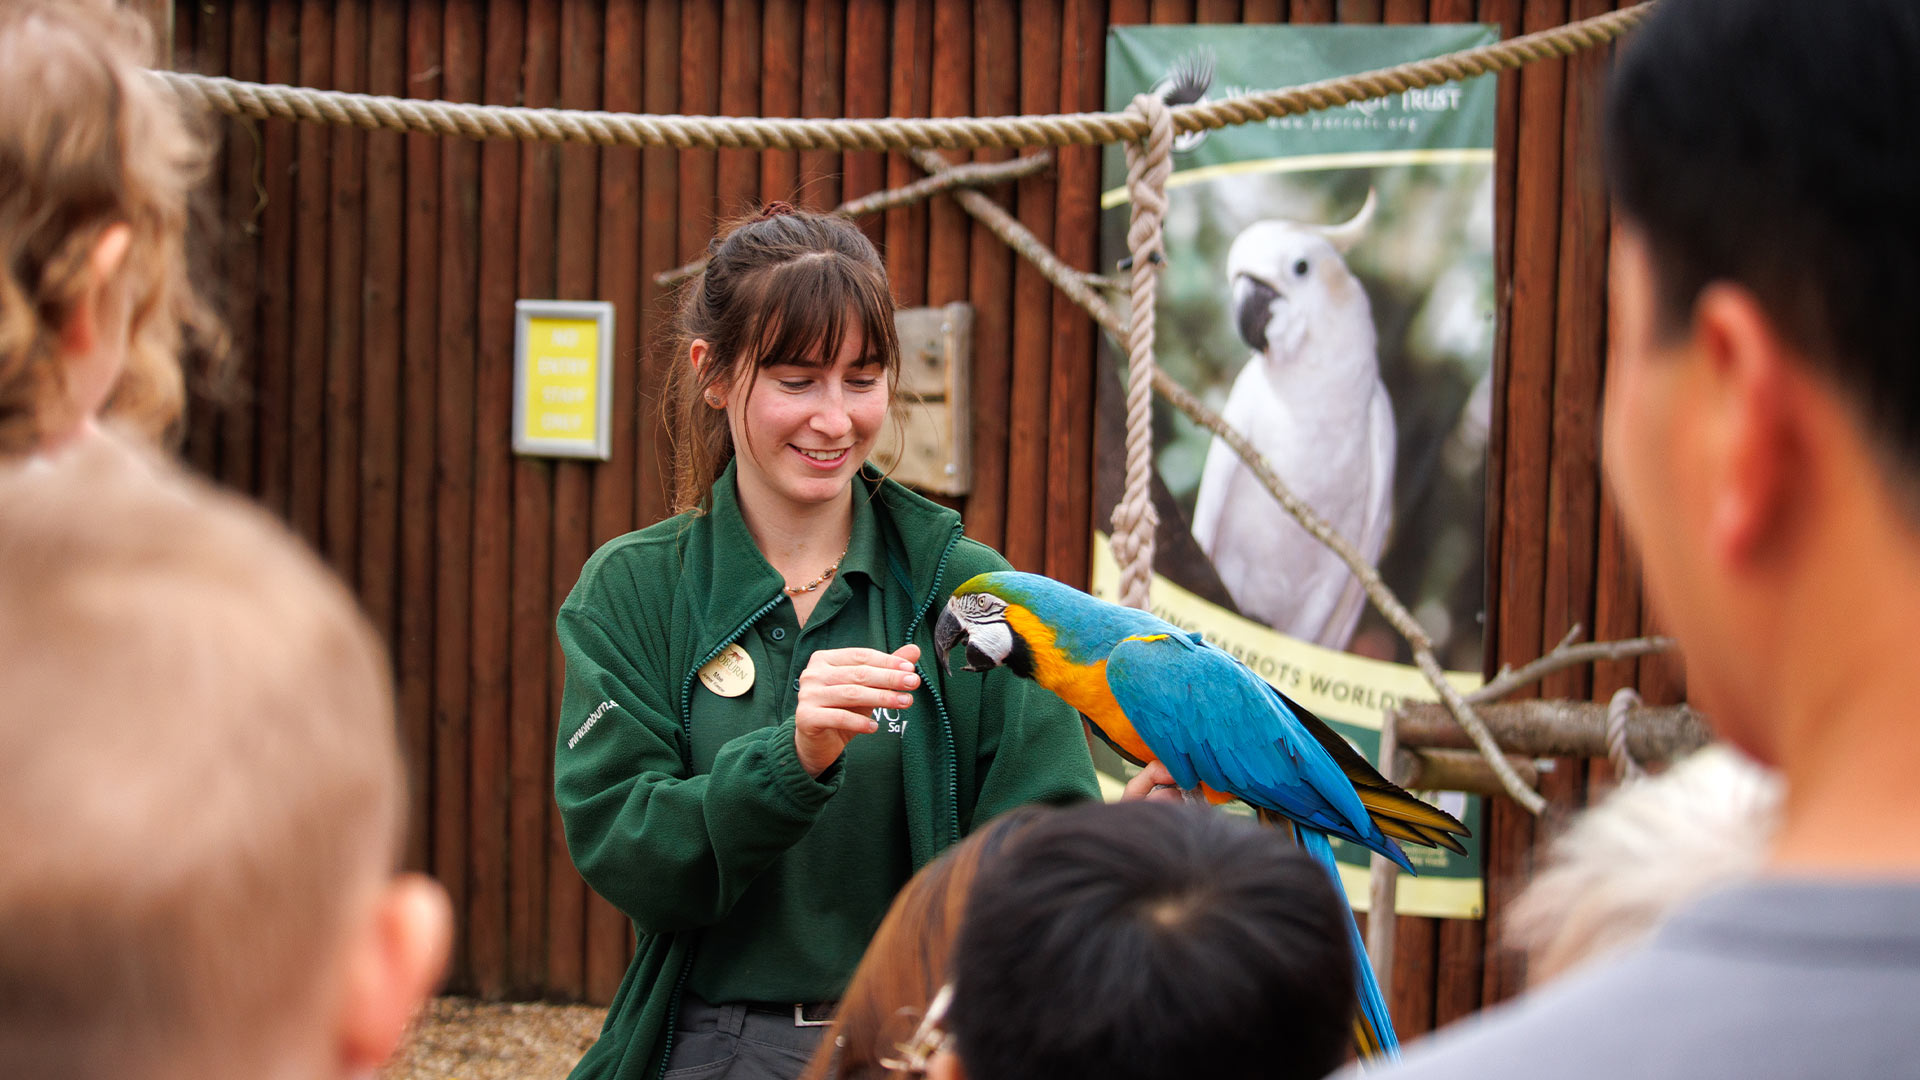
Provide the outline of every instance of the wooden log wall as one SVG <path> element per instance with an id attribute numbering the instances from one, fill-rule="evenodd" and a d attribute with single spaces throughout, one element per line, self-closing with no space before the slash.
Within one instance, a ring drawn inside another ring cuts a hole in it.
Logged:
<path id="1" fill-rule="evenodd" d="M 473 142 L 270 122 L 227 122 L 208 197 L 215 235 L 206 276 L 223 293 L 240 345 L 229 386 L 201 379 L 184 451 L 194 465 L 282 514 L 354 588 L 391 644 L 413 789 L 406 862 L 441 878 L 461 917 L 453 988 L 490 997 L 609 1001 L 624 969 L 631 934 L 623 918 L 586 889 L 569 864 L 551 799 L 550 760 L 562 670 L 551 617 L 594 546 L 667 513 L 667 440 L 656 418 L 673 300 L 651 277 L 702 252 L 718 221 L 777 197 L 819 209 L 917 176 L 903 157 L 873 154 L 634 151 Z M 249 80 L 461 101 L 624 111 L 823 116 L 1004 114 L 1100 109 L 1105 27 L 1122 23 L 1489 21 L 1511 35 L 1605 10 L 1612 0 L 215 0 L 172 6 L 174 65 Z M 1499 109 L 1498 266 L 1503 302 L 1489 507 L 1491 657 L 1505 663 L 1538 656 L 1577 621 L 1608 637 L 1644 628 L 1636 576 L 1595 473 L 1604 348 L 1607 208 L 1597 175 L 1594 115 L 1605 53 L 1506 76 Z M 975 304 L 974 491 L 960 503 L 972 535 L 1003 550 L 1016 566 L 1084 585 L 1091 532 L 1093 324 L 950 199 L 866 220 L 902 305 Z M 616 305 L 613 460 L 598 464 L 515 458 L 508 450 L 514 298 L 609 299 Z M 1523 972 L 1493 944 L 1539 829 L 1520 810 L 1497 807 L 1489 831 L 1490 918 L 1484 923 L 1402 918 L 1392 1006 L 1405 1035 L 1442 1025 L 1517 990 Z M 993 193 L 1074 266 L 1094 267 L 1098 154 L 1064 150 L 1054 171 Z M 1679 693 L 1669 664 L 1630 663 L 1556 677 L 1545 692 L 1584 698 L 1637 680 L 1656 702 Z M 1546 782 L 1557 809 L 1578 805 L 1604 777 L 1567 761 Z"/>

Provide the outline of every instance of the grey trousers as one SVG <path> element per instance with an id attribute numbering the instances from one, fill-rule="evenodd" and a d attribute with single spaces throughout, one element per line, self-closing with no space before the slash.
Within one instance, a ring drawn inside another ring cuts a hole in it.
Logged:
<path id="1" fill-rule="evenodd" d="M 827 1028 L 822 1026 L 796 1026 L 792 1017 L 750 1010 L 741 1004 L 712 1005 L 691 994 L 684 995 L 663 1080 L 795 1080 L 804 1069 Z"/>

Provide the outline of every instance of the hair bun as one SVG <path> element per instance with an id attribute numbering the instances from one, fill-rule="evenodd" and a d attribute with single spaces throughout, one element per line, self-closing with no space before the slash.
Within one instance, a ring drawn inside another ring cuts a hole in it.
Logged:
<path id="1" fill-rule="evenodd" d="M 792 204 L 779 200 L 774 200 L 767 203 L 763 208 L 751 221 L 756 222 L 768 220 L 775 217 L 795 214 L 799 212 Z"/>

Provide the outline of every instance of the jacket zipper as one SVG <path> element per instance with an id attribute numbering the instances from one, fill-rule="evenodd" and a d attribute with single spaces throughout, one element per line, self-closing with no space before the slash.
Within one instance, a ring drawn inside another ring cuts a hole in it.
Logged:
<path id="1" fill-rule="evenodd" d="M 943 694 L 933 692 L 932 697 L 941 725 L 947 754 L 946 775 L 949 797 L 948 808 L 949 843 L 960 838 L 958 816 L 957 749 L 950 716 L 944 705 Z M 906 639 L 910 641 L 938 596 L 947 564 L 963 533 L 963 526 L 956 525 L 936 567 L 933 590 L 919 607 L 907 628 Z M 931 687 L 934 683 L 925 669 L 917 662 L 916 669 L 924 685 Z"/>
<path id="2" fill-rule="evenodd" d="M 681 722 L 689 747 L 691 743 L 691 688 L 698 672 L 741 636 L 756 622 L 784 601 L 785 595 L 777 595 L 751 615 L 711 650 L 684 678 L 680 696 Z M 693 948 L 690 943 L 670 999 L 662 1050 L 653 1074 L 656 1078 L 664 1073 L 670 1058 L 686 983 L 690 974 Z M 689 764 L 683 757 L 683 765 Z"/>

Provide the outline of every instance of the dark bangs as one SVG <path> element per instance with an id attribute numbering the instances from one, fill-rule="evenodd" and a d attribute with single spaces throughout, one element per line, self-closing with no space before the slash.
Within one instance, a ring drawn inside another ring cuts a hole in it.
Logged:
<path id="1" fill-rule="evenodd" d="M 892 298 L 883 277 L 873 268 L 838 252 L 813 252 L 765 270 L 756 284 L 761 295 L 759 324 L 753 345 L 746 351 L 758 369 L 781 363 L 829 367 L 852 331 L 863 335 L 862 360 L 881 363 L 891 386 L 899 366 L 899 350 Z"/>

